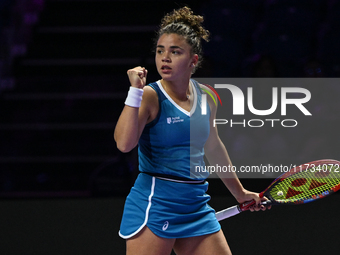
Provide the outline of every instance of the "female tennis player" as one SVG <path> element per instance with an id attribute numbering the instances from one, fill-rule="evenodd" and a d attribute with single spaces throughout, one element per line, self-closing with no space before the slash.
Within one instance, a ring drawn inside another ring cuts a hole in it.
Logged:
<path id="1" fill-rule="evenodd" d="M 172 248 L 178 255 L 191 254 L 232 254 L 213 210 L 207 203 L 211 197 L 205 193 L 208 188 L 207 173 L 198 173 L 193 170 L 197 166 L 204 166 L 204 153 L 211 165 L 231 166 L 227 150 L 219 138 L 217 129 L 211 125 L 217 111 L 213 101 L 208 100 L 207 115 L 201 114 L 202 88 L 210 90 L 205 86 L 190 78 L 199 65 L 202 57 L 201 40 L 208 40 L 209 32 L 202 27 L 203 17 L 194 14 L 187 6 L 167 14 L 163 19 L 157 37 L 155 63 L 161 79 L 146 85 L 147 70 L 143 67 L 136 67 L 127 71 L 131 86 L 122 112 L 115 129 L 114 137 L 118 148 L 123 152 L 128 152 L 138 144 L 139 162 L 140 173 L 126 200 L 119 235 L 126 240 L 127 254 L 152 255 L 171 254 Z M 261 200 L 259 194 L 245 190 L 234 172 L 220 178 L 239 203 L 254 199 L 258 205 L 250 210 L 266 210 L 260 205 Z"/>

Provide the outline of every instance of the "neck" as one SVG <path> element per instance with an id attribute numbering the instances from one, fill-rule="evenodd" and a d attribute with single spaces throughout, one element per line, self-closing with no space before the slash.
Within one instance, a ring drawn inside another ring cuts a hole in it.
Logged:
<path id="1" fill-rule="evenodd" d="M 161 81 L 162 85 L 165 90 L 170 96 L 179 100 L 184 101 L 188 100 L 188 96 L 191 94 L 191 90 L 189 85 L 190 83 L 190 79 L 182 81 L 183 82 L 176 82 L 168 81 L 161 79 Z"/>

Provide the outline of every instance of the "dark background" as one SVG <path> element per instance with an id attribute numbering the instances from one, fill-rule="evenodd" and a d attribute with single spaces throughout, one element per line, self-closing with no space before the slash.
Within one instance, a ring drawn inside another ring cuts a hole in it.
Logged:
<path id="1" fill-rule="evenodd" d="M 257 0 L 253 1 L 239 0 L 161 1 L 82 0 L 0 0 L 0 250 L 1 254 L 124 254 L 125 242 L 117 236 L 125 197 L 134 181 L 137 171 L 136 149 L 124 155 L 117 150 L 113 137 L 115 124 L 122 109 L 129 85 L 126 70 L 137 65 L 145 66 L 149 70 L 148 81 L 159 79 L 153 60 L 153 41 L 158 24 L 165 13 L 186 5 L 205 17 L 205 26 L 211 33 L 211 41 L 204 44 L 205 62 L 193 77 L 338 78 L 340 70 L 340 1 L 332 0 Z M 268 212 L 255 214 L 244 213 L 221 223 L 234 254 L 335 254 L 337 246 L 336 234 L 339 224 L 336 213 L 339 207 L 337 195 L 303 206 L 277 207 Z M 313 105 L 312 126 L 294 130 L 294 135 L 274 137 L 267 133 L 260 137 L 248 129 L 227 130 L 222 133 L 231 142 L 226 144 L 232 159 L 240 163 L 245 157 L 248 162 L 260 163 L 266 158 L 277 158 L 279 150 L 285 156 L 281 164 L 291 164 L 293 159 L 305 163 L 303 159 L 336 158 L 338 137 L 334 131 L 339 123 L 337 98 L 339 88 L 335 81 L 331 91 L 316 87 L 313 94 L 330 104 Z M 233 205 L 235 201 L 219 181 L 213 178 L 210 182 L 211 205 L 218 210 Z M 245 187 L 255 191 L 262 191 L 269 183 L 271 179 L 241 179 Z M 274 146 L 285 143 L 286 147 Z M 261 98 L 267 99 L 265 92 Z M 283 143 L 275 143 L 277 138 Z M 250 148 L 249 141 L 254 141 Z"/>

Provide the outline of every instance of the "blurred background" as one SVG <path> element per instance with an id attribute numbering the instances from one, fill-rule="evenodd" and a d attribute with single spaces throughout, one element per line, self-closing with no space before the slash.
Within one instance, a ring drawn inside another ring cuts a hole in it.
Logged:
<path id="1" fill-rule="evenodd" d="M 137 174 L 137 150 L 124 154 L 117 150 L 113 137 L 115 124 L 123 107 L 129 85 L 126 72 L 129 68 L 139 65 L 147 67 L 149 82 L 159 79 L 154 63 L 153 45 L 157 28 L 163 15 L 186 4 L 205 18 L 205 26 L 211 33 L 211 41 L 204 44 L 204 65 L 193 77 L 286 78 L 338 78 L 340 73 L 340 0 L 192 0 L 172 2 L 163 0 L 0 0 L 0 254 L 124 254 L 125 242 L 117 236 L 125 197 L 129 191 Z M 319 87 L 311 87 L 312 95 L 320 97 L 309 104 L 316 116 L 302 127 L 286 133 L 265 129 L 256 134 L 247 129 L 224 130 L 223 135 L 230 143 L 226 145 L 232 158 L 244 165 L 262 163 L 265 158 L 274 158 L 285 164 L 292 164 L 294 155 L 301 164 L 306 159 L 332 158 L 339 159 L 337 128 L 339 107 L 337 98 L 340 88 L 336 81 L 325 90 Z M 340 224 L 315 218 L 327 214 L 329 219 L 337 219 L 332 210 L 339 209 L 338 196 L 324 201 L 297 209 L 277 209 L 259 216 L 248 214 L 222 223 L 234 254 L 243 254 L 252 248 L 263 254 L 308 254 L 333 254 L 337 240 L 329 238 L 322 249 L 318 242 L 294 237 L 308 234 L 309 238 L 319 239 L 320 232 L 330 236 Z M 212 196 L 212 206 L 219 210 L 235 202 L 219 180 L 211 179 L 209 192 Z M 271 180 L 243 180 L 246 188 L 261 192 Z M 268 226 L 275 223 L 281 231 L 275 236 L 264 236 Z M 249 224 L 254 231 L 244 233 L 241 224 Z M 275 248 L 288 240 L 287 246 L 282 250 Z M 258 243 L 263 234 L 265 248 Z M 265 98 L 266 90 L 260 97 Z"/>

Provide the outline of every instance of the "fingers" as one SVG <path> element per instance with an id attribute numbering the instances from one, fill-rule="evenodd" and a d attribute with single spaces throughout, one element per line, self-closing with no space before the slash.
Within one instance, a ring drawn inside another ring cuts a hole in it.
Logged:
<path id="1" fill-rule="evenodd" d="M 136 70 L 137 74 L 141 79 L 147 76 L 147 70 L 143 67 L 140 69 L 138 69 Z"/>
<path id="2" fill-rule="evenodd" d="M 258 203 L 248 209 L 252 212 L 257 211 L 264 211 L 268 209 L 271 209 L 271 205 L 269 204 L 270 205 L 265 205 L 261 204 L 261 202 L 268 201 L 269 201 L 268 198 L 264 197 L 263 196 L 260 200 L 260 203 Z"/>
<path id="3" fill-rule="evenodd" d="M 262 197 L 262 194 L 248 191 L 249 190 L 244 190 L 244 191 L 241 197 L 240 195 L 237 200 L 240 204 L 240 207 L 242 211 L 244 210 L 248 210 L 248 208 L 251 212 L 258 211 L 262 210 L 263 211 L 267 209 L 267 208 L 270 209 L 271 207 L 269 204 L 268 206 L 266 205 L 260 203 L 269 199 L 265 197 Z"/>
<path id="4" fill-rule="evenodd" d="M 259 210 L 265 211 L 266 210 L 266 206 L 264 205 L 255 205 L 251 207 L 248 209 L 252 212 L 257 211 L 261 211 Z"/>
<path id="5" fill-rule="evenodd" d="M 129 69 L 127 72 L 128 75 L 137 75 L 141 78 L 143 78 L 147 76 L 147 72 L 148 72 L 146 68 L 145 67 L 141 67 L 139 66 L 132 69 Z"/>
<path id="6" fill-rule="evenodd" d="M 271 204 L 270 203 L 265 205 L 264 204 L 264 208 L 263 211 L 267 209 L 271 209 Z M 262 202 L 267 201 L 268 201 L 270 200 L 266 197 L 262 197 L 261 200 Z"/>
<path id="7" fill-rule="evenodd" d="M 148 71 L 144 68 L 146 67 L 142 67 L 142 70 L 139 71 L 138 74 L 140 77 L 140 78 L 144 78 L 145 77 L 146 79 L 147 73 Z"/>
<path id="8" fill-rule="evenodd" d="M 143 88 L 146 84 L 146 79 L 148 71 L 144 67 L 139 66 L 128 70 L 127 73 L 128 76 L 132 87 Z"/>
<path id="9" fill-rule="evenodd" d="M 255 204 L 248 209 L 252 212 L 261 210 L 261 200 L 260 196 L 256 193 L 254 193 L 254 195 L 253 199 L 255 200 Z"/>

